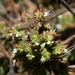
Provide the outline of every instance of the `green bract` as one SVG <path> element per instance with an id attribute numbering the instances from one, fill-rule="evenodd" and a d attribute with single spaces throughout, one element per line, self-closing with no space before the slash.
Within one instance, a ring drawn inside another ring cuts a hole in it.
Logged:
<path id="1" fill-rule="evenodd" d="M 64 50 L 66 47 L 62 45 L 59 44 L 54 47 L 53 48 L 52 54 L 55 55 L 63 54 L 64 52 Z"/>
<path id="2" fill-rule="evenodd" d="M 45 47 L 41 53 L 41 57 L 40 61 L 43 62 L 48 61 L 50 59 L 51 53 L 47 51 L 47 49 Z"/>
<path id="3" fill-rule="evenodd" d="M 30 40 L 34 43 L 39 43 L 40 39 L 39 41 L 39 35 L 37 34 L 31 34 L 30 36 Z"/>

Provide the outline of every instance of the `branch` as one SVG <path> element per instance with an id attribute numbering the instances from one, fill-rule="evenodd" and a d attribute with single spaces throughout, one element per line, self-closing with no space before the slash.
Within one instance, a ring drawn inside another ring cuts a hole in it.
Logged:
<path id="1" fill-rule="evenodd" d="M 75 38 L 75 35 L 72 36 L 65 40 L 60 42 L 60 44 L 64 44 L 63 45 L 68 43 L 73 39 Z"/>
<path id="2" fill-rule="evenodd" d="M 69 73 L 68 71 L 69 75 L 74 75 L 75 73 L 75 65 L 71 65 L 67 68 L 69 68 Z"/>
<path id="3" fill-rule="evenodd" d="M 75 65 L 70 65 L 69 68 L 75 68 Z"/>
<path id="4" fill-rule="evenodd" d="M 2 2 L 0 0 L 0 15 L 2 15 L 4 17 L 8 20 L 12 22 L 14 20 L 7 12 L 7 11 L 4 6 Z"/>
<path id="5" fill-rule="evenodd" d="M 7 58 L 10 59 L 10 55 L 6 50 L 2 44 L 0 44 L 0 50 L 2 50 L 2 51 Z"/>
<path id="6" fill-rule="evenodd" d="M 66 0 L 60 0 L 60 2 L 66 9 L 67 7 L 67 11 L 68 9 L 75 17 L 75 13 L 71 8 L 65 1 Z"/>
<path id="7" fill-rule="evenodd" d="M 50 15 L 49 14 L 46 18 L 45 16 L 45 21 L 47 21 L 53 18 L 54 18 L 59 15 L 67 11 L 67 9 L 65 8 L 63 8 L 54 12 Z M 73 9 L 75 6 L 71 6 Z"/>

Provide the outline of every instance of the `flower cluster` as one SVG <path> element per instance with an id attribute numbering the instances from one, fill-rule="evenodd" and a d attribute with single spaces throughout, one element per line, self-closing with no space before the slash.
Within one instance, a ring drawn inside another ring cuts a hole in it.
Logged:
<path id="1" fill-rule="evenodd" d="M 19 61 L 22 66 L 25 70 L 30 72 L 33 73 L 39 73 L 39 75 L 43 75 L 46 73 L 42 74 L 40 73 L 44 73 L 42 71 L 46 72 L 46 71 L 43 65 L 41 64 L 44 63 L 47 61 L 51 61 L 54 60 L 55 57 L 60 55 L 64 53 L 64 48 L 65 50 L 66 46 L 58 44 L 57 42 L 56 44 L 56 39 L 57 35 L 56 37 L 57 34 L 56 33 L 51 26 L 47 25 L 44 25 L 44 13 L 41 9 L 40 11 L 35 12 L 33 17 L 30 15 L 26 13 L 23 13 L 23 14 L 19 20 L 17 21 L 15 25 L 10 32 L 9 35 L 12 39 L 13 44 L 14 48 L 12 52 L 14 54 L 14 58 L 17 62 Z"/>

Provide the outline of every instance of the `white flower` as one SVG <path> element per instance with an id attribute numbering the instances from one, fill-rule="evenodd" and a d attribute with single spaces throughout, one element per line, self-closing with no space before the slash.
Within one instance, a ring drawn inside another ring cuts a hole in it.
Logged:
<path id="1" fill-rule="evenodd" d="M 48 16 L 49 14 L 50 16 L 50 10 L 46 12 L 45 11 L 44 17 Z"/>
<path id="2" fill-rule="evenodd" d="M 64 52 L 67 53 L 68 51 L 68 49 L 64 49 Z"/>
<path id="3" fill-rule="evenodd" d="M 35 49 L 35 53 L 37 50 L 38 49 Z"/>
<path id="4" fill-rule="evenodd" d="M 33 58 L 36 56 L 32 55 L 32 59 Z"/>
<path id="5" fill-rule="evenodd" d="M 62 28 L 61 24 L 57 24 L 56 27 L 57 29 L 61 29 Z"/>
<path id="6" fill-rule="evenodd" d="M 19 37 L 19 34 L 16 34 L 16 37 Z"/>
<path id="7" fill-rule="evenodd" d="M 17 51 L 17 49 L 12 49 L 14 50 L 10 53 L 15 54 Z"/>
<path id="8" fill-rule="evenodd" d="M 50 41 L 48 41 L 47 44 L 50 44 Z"/>
<path id="9" fill-rule="evenodd" d="M 58 17 L 60 20 L 63 16 L 62 15 L 58 15 Z"/>
<path id="10" fill-rule="evenodd" d="M 40 43 L 35 43 L 36 46 L 40 45 L 38 44 Z"/>
<path id="11" fill-rule="evenodd" d="M 41 62 L 44 62 L 46 60 L 43 58 L 42 57 Z"/>

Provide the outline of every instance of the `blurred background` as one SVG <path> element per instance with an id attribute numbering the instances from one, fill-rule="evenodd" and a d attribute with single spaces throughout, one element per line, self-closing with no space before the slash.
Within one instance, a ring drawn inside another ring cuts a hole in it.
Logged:
<path id="1" fill-rule="evenodd" d="M 34 12 L 38 9 L 42 8 L 45 12 L 50 10 L 50 16 L 47 18 L 45 23 L 51 25 L 49 26 L 53 26 L 56 30 L 57 33 L 61 35 L 60 36 L 59 40 L 63 42 L 64 44 L 65 40 L 67 40 L 66 43 L 68 43 L 69 46 L 71 46 L 75 44 L 75 18 L 72 14 L 72 13 L 69 12 L 59 1 L 60 0 L 0 0 L 0 75 L 7 75 L 8 71 L 9 73 L 10 67 L 10 62 L 8 53 L 9 55 L 10 53 L 13 49 L 12 45 L 10 44 L 10 40 L 12 39 L 8 39 L 8 36 L 7 38 L 10 28 L 15 25 L 13 24 L 15 23 L 17 19 L 19 19 L 22 13 L 25 12 L 29 13 L 29 14 L 33 15 Z M 73 50 L 73 51 L 69 53 L 66 59 L 67 59 L 70 65 L 75 65 L 75 50 Z M 73 11 L 75 11 L 75 0 L 64 0 L 67 2 L 68 6 L 72 7 Z M 17 75 L 22 75 L 23 73 L 21 69 L 20 69 L 16 66 L 15 65 L 14 70 L 16 74 Z M 70 38 L 70 40 L 67 39 Z M 74 36 L 73 38 L 71 37 Z"/>

